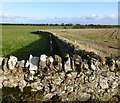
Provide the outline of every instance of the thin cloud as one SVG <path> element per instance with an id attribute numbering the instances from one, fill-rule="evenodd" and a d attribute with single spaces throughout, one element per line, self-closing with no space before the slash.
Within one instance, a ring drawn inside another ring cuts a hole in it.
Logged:
<path id="1" fill-rule="evenodd" d="M 44 23 L 44 24 L 49 23 L 55 23 L 53 24 L 58 23 L 58 24 L 65 23 L 80 24 L 104 24 L 113 25 L 117 25 L 118 17 L 118 15 L 114 14 L 107 15 L 103 15 L 99 14 L 99 15 L 94 14 L 89 16 L 75 17 L 70 17 L 62 18 L 58 17 L 52 18 L 42 18 L 44 19 L 39 18 L 27 17 L 22 16 L 18 16 L 6 14 L 1 14 L 0 17 L 1 20 L 2 18 L 2 23 L 33 23 L 37 24 Z"/>

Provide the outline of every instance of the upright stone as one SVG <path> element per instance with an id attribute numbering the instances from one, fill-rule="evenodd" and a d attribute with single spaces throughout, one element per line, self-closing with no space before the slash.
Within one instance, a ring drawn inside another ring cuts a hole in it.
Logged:
<path id="1" fill-rule="evenodd" d="M 8 62 L 8 58 L 5 58 L 3 61 L 3 70 L 4 72 L 8 72 L 8 68 L 7 64 Z"/>
<path id="2" fill-rule="evenodd" d="M 72 68 L 75 68 L 79 73 L 81 70 L 82 58 L 78 55 L 73 55 L 74 63 L 73 67 L 74 66 L 76 66 Z"/>
<path id="3" fill-rule="evenodd" d="M 54 65 L 56 70 L 61 71 L 62 71 L 62 58 L 60 56 L 56 55 L 55 56 Z"/>
<path id="4" fill-rule="evenodd" d="M 40 69 L 44 69 L 46 66 L 47 56 L 44 54 L 43 53 L 40 57 L 40 61 L 39 65 Z"/>
<path id="5" fill-rule="evenodd" d="M 52 56 L 51 56 L 47 58 L 47 63 L 48 65 L 53 63 L 54 59 L 53 60 Z"/>
<path id="6" fill-rule="evenodd" d="M 116 68 L 115 67 L 115 61 L 116 60 L 112 59 L 109 61 L 109 70 L 113 72 Z"/>
<path id="7" fill-rule="evenodd" d="M 69 55 L 66 55 L 66 59 L 67 59 L 65 62 L 64 68 L 65 72 L 72 71 L 71 65 L 71 61 Z"/>
<path id="8" fill-rule="evenodd" d="M 120 71 L 120 58 L 116 60 L 116 69 L 117 67 Z"/>
<path id="9" fill-rule="evenodd" d="M 8 66 L 9 70 L 13 70 L 15 67 L 18 60 L 17 57 L 14 56 L 10 56 L 10 57 L 8 61 Z"/>
<path id="10" fill-rule="evenodd" d="M 29 59 L 30 65 L 29 70 L 31 71 L 35 70 L 36 72 L 38 69 L 39 61 L 39 57 L 33 57 L 31 54 Z"/>
<path id="11" fill-rule="evenodd" d="M 47 66 L 51 69 L 49 70 L 54 70 L 54 65 L 53 64 L 54 60 L 52 56 L 51 56 L 47 58 Z"/>

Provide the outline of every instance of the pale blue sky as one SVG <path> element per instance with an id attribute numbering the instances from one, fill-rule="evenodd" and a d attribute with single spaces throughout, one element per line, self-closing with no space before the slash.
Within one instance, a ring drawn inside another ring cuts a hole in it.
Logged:
<path id="1" fill-rule="evenodd" d="M 117 24 L 118 5 L 118 3 L 116 2 L 15 2 L 5 2 L 3 3 L 2 4 L 2 8 L 0 16 L 2 17 L 2 22 L 13 23 L 63 23 L 73 23 L 90 24 L 90 23 L 97 24 Z"/>

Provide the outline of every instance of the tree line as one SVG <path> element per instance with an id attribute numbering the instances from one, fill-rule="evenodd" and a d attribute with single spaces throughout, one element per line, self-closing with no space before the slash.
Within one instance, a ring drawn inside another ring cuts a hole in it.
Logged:
<path id="1" fill-rule="evenodd" d="M 57 24 L 16 24 L 4 23 L 0 23 L 0 25 L 9 25 L 13 26 L 11 25 L 15 26 L 13 25 L 26 26 L 63 26 L 65 30 L 66 29 L 68 28 L 66 27 L 71 27 L 71 29 L 80 29 L 93 28 L 107 28 L 120 27 L 120 25 L 104 25 L 96 24 L 98 25 L 94 24 L 84 24 L 86 25 L 78 24 L 63 24 L 65 23 Z"/>

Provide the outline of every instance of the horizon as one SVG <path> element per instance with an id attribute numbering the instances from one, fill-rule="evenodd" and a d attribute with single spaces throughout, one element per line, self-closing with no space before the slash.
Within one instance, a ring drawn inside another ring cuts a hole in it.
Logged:
<path id="1" fill-rule="evenodd" d="M 118 25 L 118 3 L 116 2 L 31 2 L 13 2 L 11 3 L 2 3 L 0 17 L 1 19 L 0 23 L 4 23 L 19 24 L 62 24 L 60 23 L 69 24 L 79 24 L 83 25 L 87 24 L 91 24 L 98 25 L 96 24 L 103 25 Z"/>

